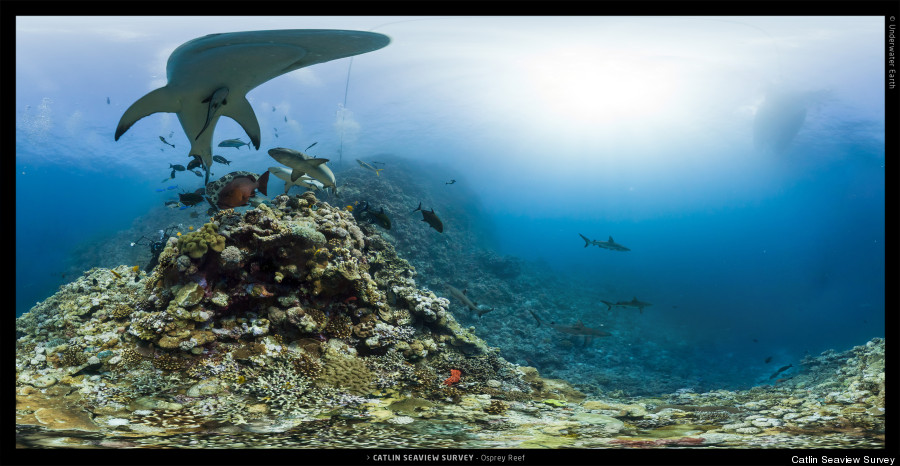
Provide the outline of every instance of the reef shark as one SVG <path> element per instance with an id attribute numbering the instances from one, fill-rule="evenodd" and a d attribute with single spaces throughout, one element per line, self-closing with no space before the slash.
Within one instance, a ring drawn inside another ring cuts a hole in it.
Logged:
<path id="1" fill-rule="evenodd" d="M 322 183 L 324 187 L 332 187 L 336 194 L 336 187 L 334 174 L 325 164 L 330 159 L 316 158 L 295 150 L 286 148 L 273 148 L 268 151 L 269 155 L 278 162 L 291 168 L 290 182 L 295 182 L 301 179 L 302 175 L 306 174 Z"/>
<path id="2" fill-rule="evenodd" d="M 291 179 L 292 170 L 282 167 L 269 167 L 268 171 L 279 178 L 285 181 L 285 193 L 286 195 L 292 186 L 298 186 L 310 189 L 310 190 L 317 191 L 323 189 L 322 185 L 318 184 L 319 182 L 310 177 L 304 176 L 293 181 Z"/>
<path id="3" fill-rule="evenodd" d="M 600 301 L 607 305 L 609 311 L 614 307 L 631 308 L 638 308 L 641 314 L 644 307 L 652 306 L 652 304 L 650 303 L 640 301 L 634 296 L 632 301 L 621 301 L 614 303 L 602 300 Z"/>
<path id="4" fill-rule="evenodd" d="M 249 91 L 278 76 L 307 66 L 369 52 L 385 47 L 391 41 L 387 36 L 369 31 L 294 29 L 253 31 L 212 34 L 191 40 L 177 47 L 169 57 L 166 68 L 168 84 L 141 97 L 126 110 L 119 122 L 115 132 L 116 141 L 136 122 L 146 116 L 159 112 L 175 113 L 191 144 L 189 155 L 200 157 L 207 169 L 206 181 L 208 182 L 208 169 L 212 164 L 212 136 L 219 117 L 228 116 L 240 124 L 258 151 L 261 142 L 259 122 L 246 96 Z"/>
<path id="5" fill-rule="evenodd" d="M 630 249 L 620 244 L 614 242 L 613 238 L 609 235 L 609 240 L 605 242 L 597 240 L 590 240 L 579 232 L 579 236 L 586 241 L 585 247 L 588 247 L 590 245 L 595 245 L 602 248 L 618 251 L 630 251 Z"/>
<path id="6" fill-rule="evenodd" d="M 585 344 L 589 344 L 594 337 L 599 337 L 610 336 L 612 334 L 598 329 L 585 326 L 579 319 L 575 325 L 559 325 L 552 322 L 545 324 L 548 326 L 559 332 L 579 336 L 585 336 Z M 539 326 L 544 324 L 533 311 L 529 310 L 531 314 L 536 320 Z"/>
<path id="7" fill-rule="evenodd" d="M 474 311 L 478 313 L 479 317 L 481 317 L 485 314 L 494 310 L 494 309 L 483 305 L 479 305 L 471 300 L 467 297 L 467 290 L 460 291 L 460 290 L 450 285 L 446 285 L 446 288 L 449 294 L 460 301 L 470 309 L 470 311 Z"/>

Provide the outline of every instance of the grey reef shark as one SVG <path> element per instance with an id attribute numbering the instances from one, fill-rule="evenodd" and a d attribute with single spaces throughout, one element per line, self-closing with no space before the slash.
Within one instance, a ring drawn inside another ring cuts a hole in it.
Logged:
<path id="1" fill-rule="evenodd" d="M 382 34 L 361 31 L 337 30 L 293 29 L 234 32 L 213 34 L 191 40 L 177 47 L 169 57 L 166 69 L 168 84 L 141 97 L 127 109 L 119 121 L 115 134 L 116 141 L 136 122 L 146 116 L 159 112 L 175 113 L 191 144 L 189 156 L 200 156 L 206 169 L 206 183 L 209 176 L 208 170 L 212 163 L 212 136 L 219 117 L 228 116 L 240 124 L 258 151 L 261 141 L 259 122 L 246 96 L 249 91 L 278 76 L 308 66 L 378 50 L 388 45 L 391 39 Z"/>
<path id="2" fill-rule="evenodd" d="M 268 151 L 269 155 L 278 162 L 285 165 L 291 169 L 290 178 L 291 183 L 298 184 L 298 180 L 303 180 L 303 175 L 307 175 L 312 178 L 322 183 L 323 187 L 331 187 L 334 193 L 337 193 L 334 174 L 326 164 L 330 159 L 315 158 L 296 150 L 285 148 L 273 148 Z"/>
<path id="3" fill-rule="evenodd" d="M 479 317 L 494 310 L 495 309 L 484 305 L 479 305 L 467 297 L 467 288 L 461 291 L 450 284 L 446 285 L 446 289 L 451 296 L 460 301 L 471 311 L 476 312 Z"/>
<path id="4" fill-rule="evenodd" d="M 611 236 L 607 242 L 596 240 L 590 240 L 579 232 L 579 236 L 586 241 L 585 247 L 588 247 L 590 245 L 595 245 L 601 248 L 613 250 L 618 251 L 630 251 L 630 249 L 620 244 L 615 242 Z"/>
<path id="5" fill-rule="evenodd" d="M 585 336 L 585 345 L 589 345 L 594 337 L 600 337 L 611 336 L 611 333 L 598 329 L 585 326 L 579 319 L 575 325 L 561 325 L 553 323 L 546 323 L 547 326 L 559 332 L 576 336 Z M 544 324 L 533 311 L 529 310 L 529 311 L 536 320 L 539 326 Z"/>
<path id="6" fill-rule="evenodd" d="M 614 303 L 607 301 L 601 300 L 602 303 L 606 304 L 610 311 L 613 307 L 630 308 L 635 308 L 639 309 L 639 312 L 642 313 L 644 308 L 652 305 L 651 303 L 639 301 L 635 296 L 632 301 L 619 301 Z"/>

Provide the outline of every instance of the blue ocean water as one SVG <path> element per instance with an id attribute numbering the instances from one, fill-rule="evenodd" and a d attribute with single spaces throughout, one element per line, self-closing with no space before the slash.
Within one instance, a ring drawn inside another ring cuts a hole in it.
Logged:
<path id="1" fill-rule="evenodd" d="M 301 149 L 316 141 L 316 154 L 332 157 L 336 172 L 375 154 L 450 165 L 476 194 L 499 253 L 542 263 L 548 275 L 588 280 L 592 288 L 565 291 L 617 301 L 637 298 L 654 304 L 642 313 L 644 334 L 675 335 L 713 366 L 757 363 L 767 354 L 788 362 L 829 349 L 845 349 L 885 335 L 885 251 L 884 102 L 880 57 L 881 24 L 878 18 L 734 18 L 710 19 L 524 18 L 304 18 L 300 21 L 248 19 L 207 21 L 181 18 L 82 18 L 61 26 L 52 18 L 21 18 L 17 21 L 16 118 L 16 315 L 20 315 L 94 264 L 76 253 L 129 228 L 140 230 L 147 213 L 175 195 L 202 187 L 202 179 L 183 171 L 169 181 L 169 164 L 187 162 L 188 139 L 173 114 L 156 114 L 139 121 L 117 143 L 112 136 L 119 118 L 133 101 L 165 83 L 165 59 L 178 44 L 207 33 L 272 28 L 316 28 L 375 29 L 393 38 L 387 48 L 354 58 L 349 82 L 347 59 L 321 64 L 274 79 L 247 94 L 263 129 L 263 146 Z M 212 171 L 261 171 L 275 164 L 262 150 L 214 148 L 233 162 Z M 633 29 L 634 22 L 649 24 L 670 42 L 665 52 Z M 221 119 L 213 140 L 248 137 L 235 122 Z M 601 241 L 611 237 L 632 250 L 620 252 L 585 246 L 579 234 Z M 796 129 L 790 108 L 774 107 L 780 94 L 805 113 Z M 573 311 L 572 319 L 600 315 L 606 308 L 597 298 L 594 306 Z M 800 77 L 814 59 L 819 73 L 814 83 Z M 423 172 L 422 178 L 441 179 L 441 173 Z M 177 190 L 155 191 L 176 184 Z"/>

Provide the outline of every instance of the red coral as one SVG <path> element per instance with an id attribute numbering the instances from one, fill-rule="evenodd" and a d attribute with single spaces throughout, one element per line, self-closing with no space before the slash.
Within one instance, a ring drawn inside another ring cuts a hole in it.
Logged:
<path id="1" fill-rule="evenodd" d="M 633 447 L 642 448 L 648 448 L 673 445 L 676 446 L 690 446 L 702 444 L 705 440 L 703 438 L 686 437 L 676 438 L 650 440 L 628 439 L 614 439 L 609 442 Z"/>
<path id="2" fill-rule="evenodd" d="M 449 378 L 445 379 L 444 384 L 449 385 L 451 385 L 460 381 L 460 377 L 461 373 L 459 370 L 455 369 L 451 369 L 450 372 L 451 372 L 451 376 Z"/>

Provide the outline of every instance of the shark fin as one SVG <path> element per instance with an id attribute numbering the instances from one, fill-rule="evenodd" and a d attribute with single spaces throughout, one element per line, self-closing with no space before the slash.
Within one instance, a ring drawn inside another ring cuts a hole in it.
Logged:
<path id="1" fill-rule="evenodd" d="M 586 237 L 583 234 L 582 236 L 579 232 L 579 236 L 583 239 L 584 239 L 586 243 L 584 247 L 587 248 L 590 244 L 590 240 Z"/>
<path id="2" fill-rule="evenodd" d="M 157 112 L 177 113 L 182 109 L 176 96 L 165 86 L 148 93 L 132 104 L 125 112 L 118 123 L 115 135 L 116 141 L 135 123 L 142 118 Z"/>
<path id="3" fill-rule="evenodd" d="M 305 174 L 305 172 L 300 169 L 294 168 L 291 173 L 291 182 L 295 182 Z"/>
<path id="4" fill-rule="evenodd" d="M 608 241 L 610 243 L 615 243 L 612 237 L 610 235 Z"/>
<path id="5" fill-rule="evenodd" d="M 246 132 L 255 148 L 259 150 L 261 140 L 259 123 L 255 114 L 250 104 L 245 97 L 240 97 L 235 101 L 235 105 L 222 110 L 222 115 L 230 118 L 237 122 Z"/>

